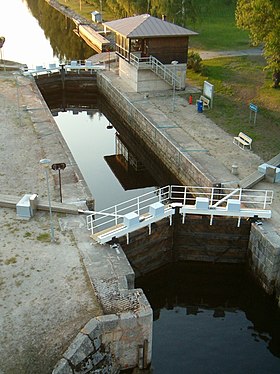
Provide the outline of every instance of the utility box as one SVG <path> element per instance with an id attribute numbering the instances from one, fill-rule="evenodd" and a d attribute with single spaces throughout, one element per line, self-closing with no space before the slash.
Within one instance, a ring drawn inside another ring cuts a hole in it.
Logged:
<path id="1" fill-rule="evenodd" d="M 158 202 L 154 203 L 149 206 L 149 214 L 150 214 L 155 217 L 156 217 L 164 215 L 164 205 L 162 203 Z"/>
<path id="2" fill-rule="evenodd" d="M 240 211 L 240 209 L 241 205 L 239 200 L 233 199 L 228 199 L 227 202 L 227 210 L 232 212 L 236 212 Z"/>
<path id="3" fill-rule="evenodd" d="M 37 194 L 25 194 L 21 199 L 16 205 L 16 213 L 18 217 L 23 218 L 31 218 L 34 214 L 37 208 L 37 198 L 38 198 Z"/>
<path id="4" fill-rule="evenodd" d="M 123 219 L 123 224 L 129 228 L 130 228 L 139 224 L 139 215 L 133 212 L 126 214 Z"/>
<path id="5" fill-rule="evenodd" d="M 195 206 L 196 209 L 205 210 L 207 210 L 209 207 L 209 200 L 208 198 L 200 197 L 196 197 L 196 201 Z"/>
<path id="6" fill-rule="evenodd" d="M 92 11 L 94 12 L 91 12 L 92 17 L 92 21 L 96 23 L 98 23 L 102 22 L 102 17 L 101 13 L 97 11 Z"/>

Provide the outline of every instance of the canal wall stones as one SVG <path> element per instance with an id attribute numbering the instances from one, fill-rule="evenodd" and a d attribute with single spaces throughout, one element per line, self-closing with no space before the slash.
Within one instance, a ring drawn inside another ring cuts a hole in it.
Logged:
<path id="1" fill-rule="evenodd" d="M 280 239 L 277 232 L 271 233 L 267 228 L 267 222 L 262 225 L 253 224 L 251 230 L 248 249 L 248 261 L 252 273 L 260 285 L 264 288 L 267 293 L 271 295 L 275 294 L 279 307 L 280 305 Z"/>
<path id="2" fill-rule="evenodd" d="M 107 76 L 101 73 L 97 77 L 98 89 L 110 103 L 117 113 L 122 117 L 124 125 L 126 125 L 129 130 L 137 134 L 170 171 L 172 173 L 180 180 L 183 185 L 189 185 L 212 186 L 214 182 L 213 178 L 209 175 L 207 171 L 203 172 L 203 167 L 198 168 L 190 155 L 187 156 L 183 153 L 158 130 L 157 126 L 138 109 L 133 104 L 122 92 L 115 87 Z"/>
<path id="3" fill-rule="evenodd" d="M 108 245 L 101 245 L 94 243 L 88 244 L 88 237 L 81 238 L 81 232 L 77 231 L 74 235 L 79 239 L 78 245 L 82 255 L 84 264 L 91 283 L 103 310 L 104 315 L 93 318 L 84 326 L 74 339 L 54 369 L 53 374 L 79 373 L 83 374 L 87 373 L 98 374 L 105 373 L 115 374 L 123 370 L 135 368 L 146 369 L 151 364 L 152 346 L 152 326 L 153 312 L 142 290 L 134 288 L 135 274 L 122 249 L 118 244 Z"/>

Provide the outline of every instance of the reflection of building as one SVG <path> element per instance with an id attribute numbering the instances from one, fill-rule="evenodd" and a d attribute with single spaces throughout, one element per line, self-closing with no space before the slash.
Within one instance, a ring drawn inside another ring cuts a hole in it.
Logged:
<path id="1" fill-rule="evenodd" d="M 152 176 L 149 173 L 144 166 L 130 150 L 121 137 L 118 133 L 116 133 L 115 144 L 115 150 L 116 154 L 104 157 L 114 174 L 117 178 L 125 190 L 155 186 L 156 186 L 156 182 Z"/>
<path id="2" fill-rule="evenodd" d="M 129 169 L 131 166 L 136 172 L 145 171 L 145 167 L 143 165 L 136 157 L 133 153 L 133 152 L 129 150 L 122 140 L 120 135 L 117 132 L 116 137 L 116 156 L 117 160 L 121 163 L 126 170 L 130 170 Z"/>
<path id="3" fill-rule="evenodd" d="M 128 83 L 138 92 L 145 91 L 170 88 L 173 83 L 172 61 L 178 61 L 176 76 L 178 80 L 176 84 L 177 88 L 184 88 L 188 52 L 189 36 L 197 35 L 197 33 L 161 19 L 156 18 L 146 14 L 103 23 L 105 32 L 109 30 L 115 34 L 116 52 L 119 57 L 119 69 L 120 75 L 126 78 Z"/>

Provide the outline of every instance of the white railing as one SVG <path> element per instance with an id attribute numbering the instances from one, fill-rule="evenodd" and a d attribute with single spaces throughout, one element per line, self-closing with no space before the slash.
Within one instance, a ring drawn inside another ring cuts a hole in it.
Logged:
<path id="1" fill-rule="evenodd" d="M 175 70 L 161 63 L 159 60 L 152 56 L 146 57 L 139 57 L 131 53 L 130 56 L 130 63 L 136 67 L 138 69 L 148 68 L 155 72 L 155 73 L 173 87 L 175 85 L 176 88 L 181 88 L 181 82 L 176 75 Z"/>
<path id="2" fill-rule="evenodd" d="M 160 202 L 165 205 L 171 204 L 173 207 L 189 205 L 194 205 L 197 197 L 205 197 L 209 199 L 209 207 L 212 208 L 226 206 L 228 199 L 237 199 L 241 205 L 245 206 L 250 209 L 266 209 L 268 205 L 272 204 L 273 194 L 273 190 L 254 190 L 238 188 L 236 189 L 220 187 L 205 187 L 183 186 L 171 185 L 160 188 L 124 202 L 100 211 L 95 211 L 91 214 L 87 216 L 87 229 L 91 231 L 91 234 L 102 231 L 113 226 L 115 226 L 123 222 L 123 217 L 127 214 L 133 212 L 137 214 L 140 218 L 149 212 L 150 205 L 156 202 Z"/>

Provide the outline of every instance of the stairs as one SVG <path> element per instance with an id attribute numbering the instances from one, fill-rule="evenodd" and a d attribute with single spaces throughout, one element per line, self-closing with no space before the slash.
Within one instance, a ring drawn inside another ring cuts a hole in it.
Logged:
<path id="1" fill-rule="evenodd" d="M 181 83 L 180 79 L 178 79 L 176 72 L 176 65 L 174 65 L 174 69 L 172 69 L 168 66 L 162 64 L 159 60 L 152 56 L 146 57 L 139 57 L 131 53 L 130 58 L 130 63 L 138 69 L 149 69 L 153 71 L 153 72 L 167 83 L 172 87 L 176 89 L 181 89 Z"/>

